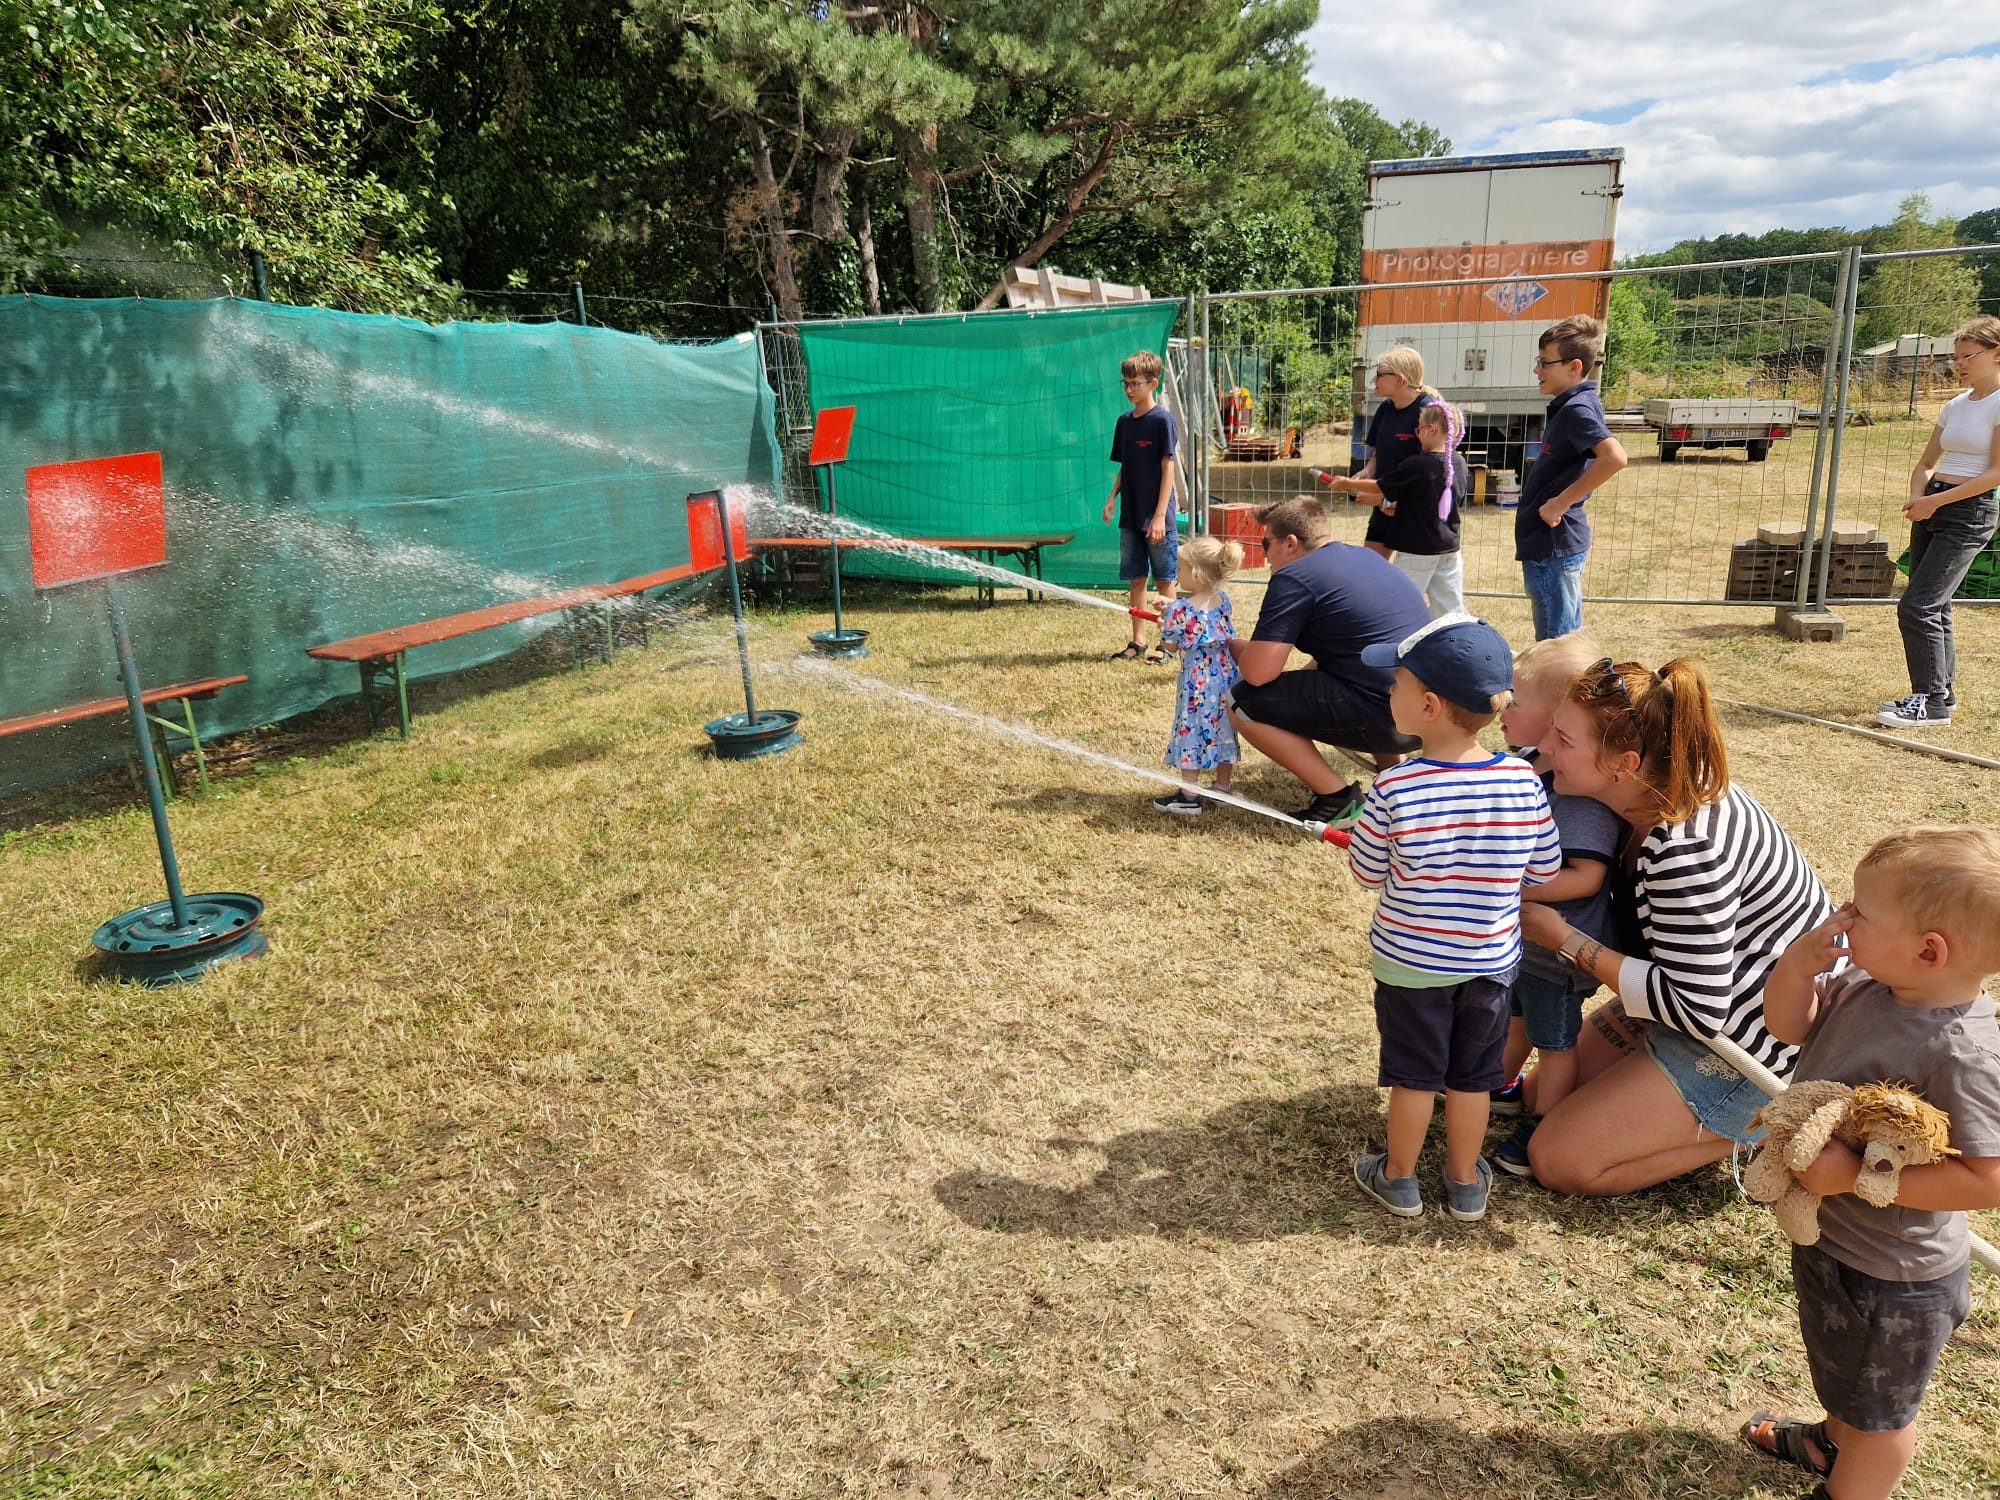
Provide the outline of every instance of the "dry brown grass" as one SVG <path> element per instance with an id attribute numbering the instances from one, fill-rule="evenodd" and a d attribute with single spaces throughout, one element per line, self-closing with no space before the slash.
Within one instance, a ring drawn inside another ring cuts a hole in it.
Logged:
<path id="1" fill-rule="evenodd" d="M 701 625 L 607 670 L 553 673 L 446 704 L 420 686 L 417 740 L 358 744 L 235 779 L 175 815 L 191 886 L 257 891 L 270 904 L 273 953 L 181 990 L 151 993 L 84 982 L 75 965 L 95 923 L 157 893 L 146 819 L 128 808 L 42 827 L 0 853 L 0 1010 L 10 1043 L 0 1104 L 1 1492 L 11 1495 L 832 1496 L 1788 1496 L 1804 1487 L 1735 1442 L 1742 1413 L 1809 1400 L 1777 1231 L 1718 1171 L 1615 1204 L 1568 1203 L 1507 1180 L 1484 1225 L 1392 1221 L 1357 1196 L 1347 1165 L 1380 1131 L 1363 937 L 1370 904 L 1329 849 L 1244 814 L 1159 818 L 1149 785 L 782 667 L 820 615 L 762 621 L 760 699 L 805 712 L 806 746 L 761 764 L 712 762 L 700 730 L 738 691 L 725 634 Z M 1155 765 L 1171 712 L 1169 672 L 1106 662 L 1120 625 L 1078 608 L 873 593 L 854 605 L 877 653 L 856 670 Z M 1802 726 L 1741 715 L 1729 721 L 1737 773 L 1776 809 L 1838 891 L 1874 830 L 1913 819 L 1993 817 L 1995 777 Z M 1865 614 L 1841 648 L 1781 642 L 1763 610 L 1599 609 L 1589 622 L 1623 656 L 1702 656 L 1724 694 L 1853 719 L 1901 684 L 1893 619 Z M 2000 1478 L 2000 1282 L 1986 1276 L 1933 1389 L 1912 1497 L 1987 1494 Z M 2000 616 L 1964 619 L 1966 709 L 1949 743 L 2000 756 Z M 1296 790 L 1256 761 L 1244 789 L 1283 806 Z M 1518 639 L 1526 616 L 1510 601 L 1488 611 Z"/>

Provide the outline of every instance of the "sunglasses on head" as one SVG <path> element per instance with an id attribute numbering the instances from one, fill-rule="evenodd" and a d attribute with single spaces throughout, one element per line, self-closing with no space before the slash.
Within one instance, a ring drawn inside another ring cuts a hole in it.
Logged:
<path id="1" fill-rule="evenodd" d="M 1616 697 L 1631 720 L 1635 731 L 1643 737 L 1643 729 L 1633 701 L 1622 676 L 1617 670 L 1612 658 L 1604 657 L 1585 672 L 1588 695 L 1593 699 Z"/>

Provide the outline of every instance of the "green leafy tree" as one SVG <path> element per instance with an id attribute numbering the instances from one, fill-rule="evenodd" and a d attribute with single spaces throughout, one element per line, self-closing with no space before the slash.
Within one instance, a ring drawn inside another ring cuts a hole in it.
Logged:
<path id="1" fill-rule="evenodd" d="M 1938 256 L 1875 262 L 1862 277 L 1858 301 L 1856 343 L 1864 348 L 1909 334 L 1946 335 L 1975 313 L 1980 291 L 1978 271 L 1961 256 Z M 1903 198 L 1895 221 L 1870 232 L 1870 250 L 1877 252 L 1911 251 L 1955 246 L 1957 222 L 1948 216 L 1934 215 L 1929 197 L 1920 193 Z"/>
<path id="2" fill-rule="evenodd" d="M 1958 221 L 1957 236 L 1959 243 L 1967 245 L 2000 244 L 2000 206 L 1965 216 Z M 1976 259 L 1975 268 L 1980 275 L 1979 312 L 2000 315 L 2000 252 L 1990 252 Z"/>
<path id="3" fill-rule="evenodd" d="M 0 130 L 10 146 L 0 173 L 0 285 L 41 275 L 78 229 L 111 223 L 184 255 L 241 263 L 242 252 L 255 247 L 268 257 L 277 287 L 297 299 L 360 307 L 422 309 L 436 298 L 434 264 L 424 245 L 423 224 L 407 198 L 360 165 L 365 139 L 378 122 L 405 108 L 394 81 L 412 39 L 440 22 L 433 0 L 321 0 L 311 5 L 281 1 L 252 9 L 211 0 L 162 0 L 140 8 L 97 0 L 16 0 L 0 12 Z"/>

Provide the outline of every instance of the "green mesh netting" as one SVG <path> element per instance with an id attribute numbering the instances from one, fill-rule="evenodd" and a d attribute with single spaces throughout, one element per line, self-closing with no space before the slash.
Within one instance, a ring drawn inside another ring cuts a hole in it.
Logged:
<path id="1" fill-rule="evenodd" d="M 1089 587 L 1117 586 L 1118 538 L 1101 514 L 1117 469 L 1108 459 L 1115 420 L 1126 408 L 1118 366 L 1127 355 L 1146 349 L 1162 357 L 1181 304 L 1167 301 L 1073 310 L 801 325 L 813 408 L 853 405 L 858 409 L 849 460 L 836 475 L 840 513 L 903 536 L 980 536 L 1075 532 L 1074 543 L 1044 552 L 1045 575 L 1053 581 Z M 953 580 L 862 552 L 845 565 L 852 571 Z"/>
<path id="2" fill-rule="evenodd" d="M 778 470 L 770 400 L 751 335 L 696 349 L 575 325 L 444 324 L 241 301 L 180 302 L 19 297 L 0 301 L 0 719 L 120 693 L 101 588 L 91 583 L 36 596 L 30 585 L 24 468 L 155 448 L 165 455 L 168 565 L 126 578 L 122 589 L 147 685 L 247 672 L 252 680 L 197 708 L 206 734 L 268 723 L 358 691 L 355 667 L 306 657 L 306 646 L 573 586 L 631 578 L 687 561 L 686 494 L 735 482 L 774 488 Z M 0 740 L 0 791 L 48 783 L 117 755 L 123 716 Z M 413 650 L 412 675 L 452 671 L 518 649 L 547 619 Z"/>

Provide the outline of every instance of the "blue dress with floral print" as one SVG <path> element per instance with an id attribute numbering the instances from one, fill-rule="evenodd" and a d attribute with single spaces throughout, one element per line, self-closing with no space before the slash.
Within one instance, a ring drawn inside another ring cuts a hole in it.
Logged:
<path id="1" fill-rule="evenodd" d="M 1185 599 L 1175 599 L 1163 609 L 1160 627 L 1162 641 L 1181 652 L 1181 667 L 1174 730 L 1165 758 L 1166 766 L 1183 771 L 1209 770 L 1239 760 L 1238 739 L 1222 700 L 1241 675 L 1226 643 L 1235 638 L 1229 599 L 1225 592 L 1214 609 L 1198 609 Z"/>

